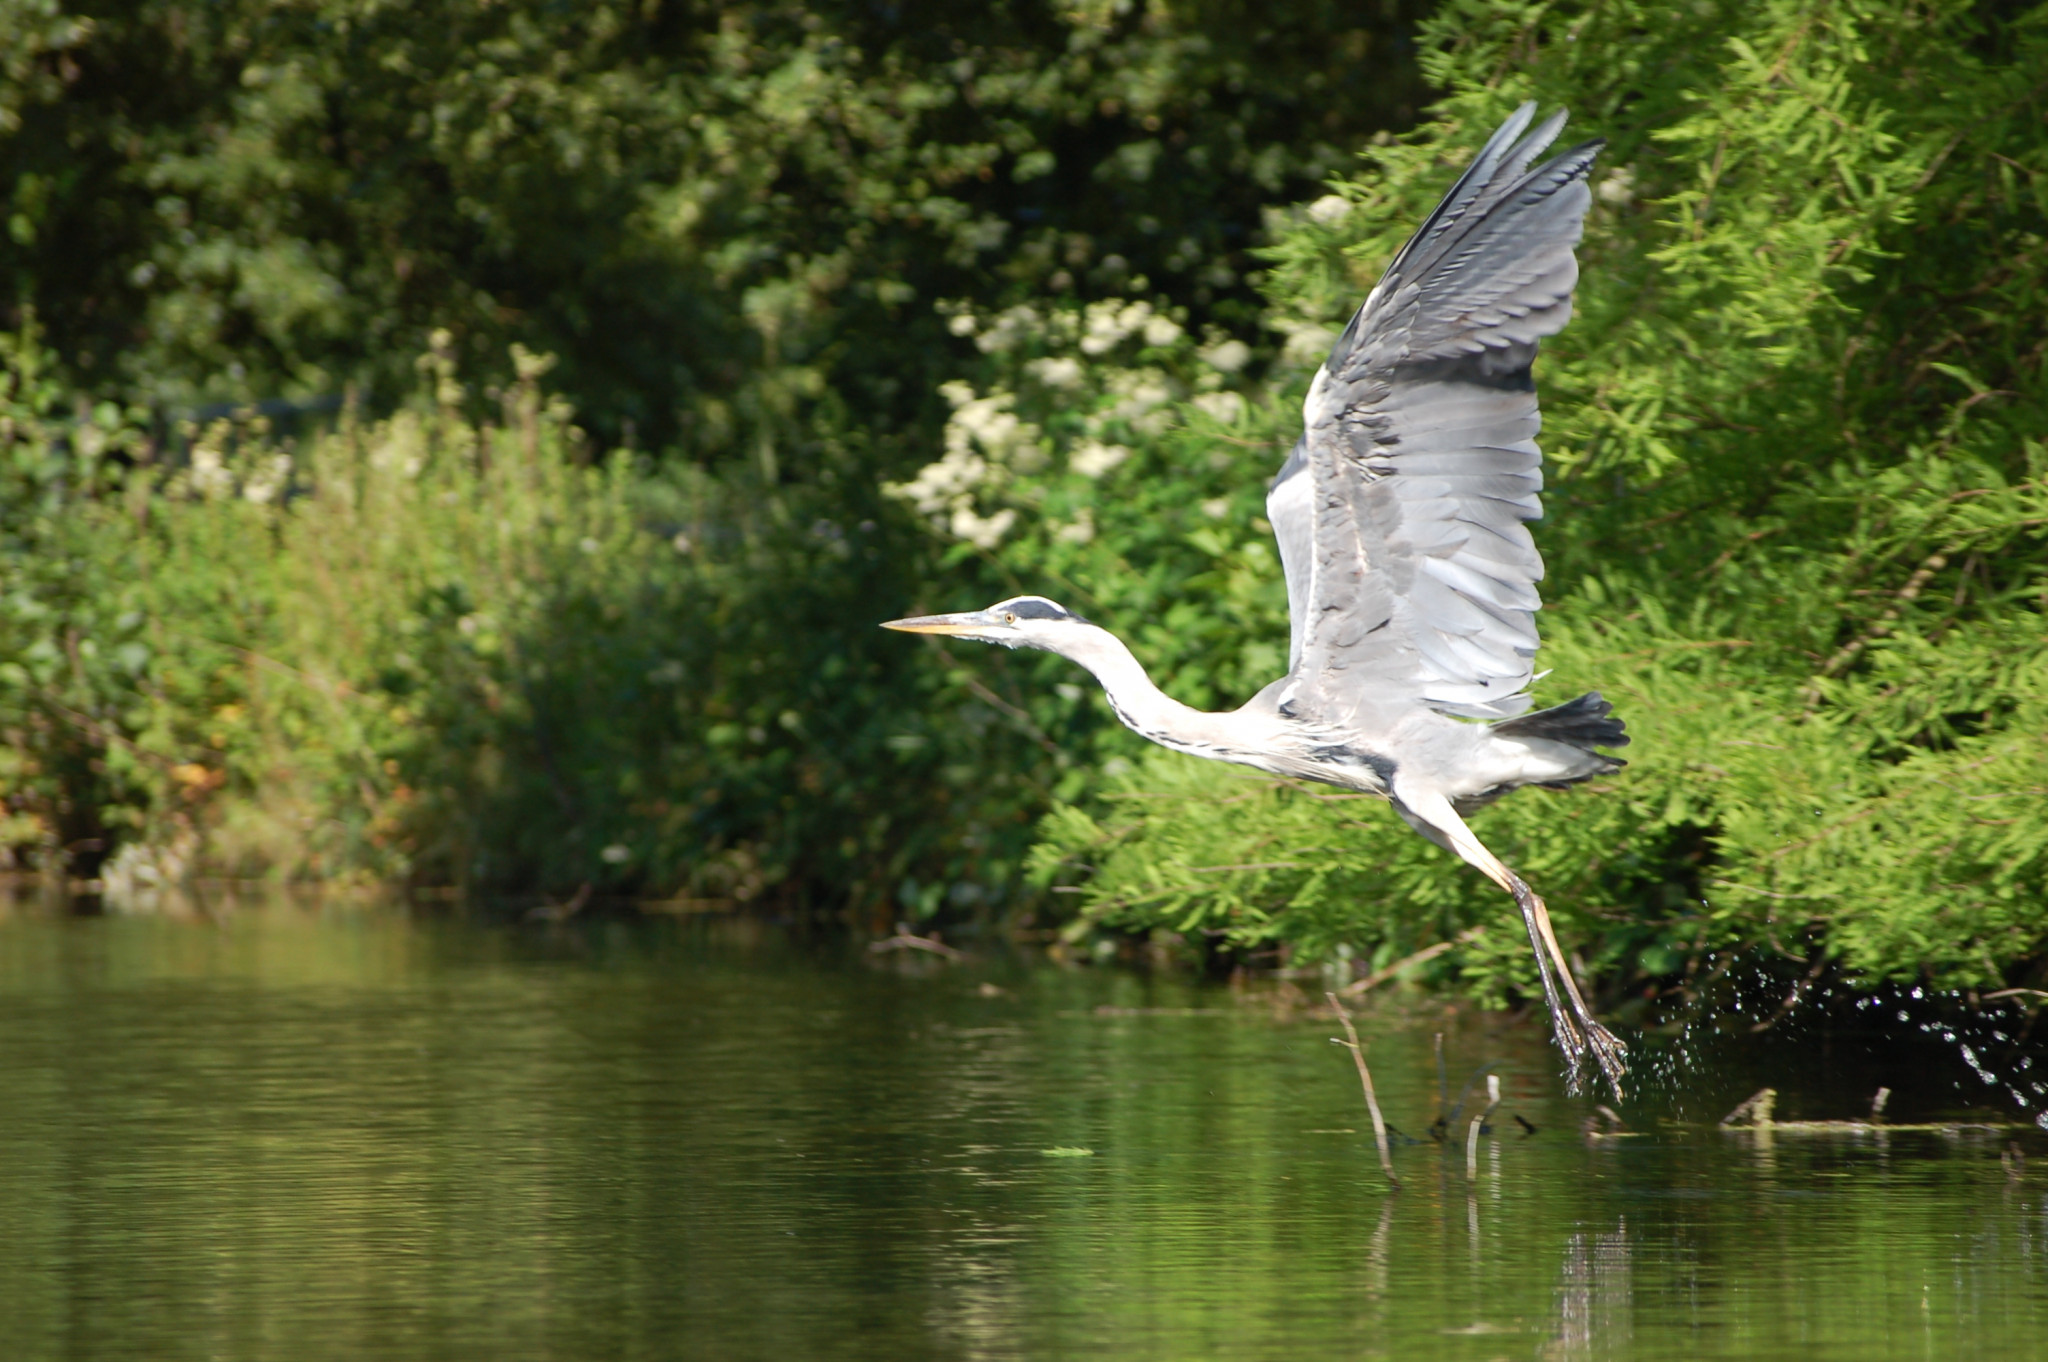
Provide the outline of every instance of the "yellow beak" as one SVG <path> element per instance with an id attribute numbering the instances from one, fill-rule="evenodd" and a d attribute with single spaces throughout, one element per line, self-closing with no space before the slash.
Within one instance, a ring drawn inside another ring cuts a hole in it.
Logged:
<path id="1" fill-rule="evenodd" d="M 906 618 L 883 622 L 881 627 L 896 631 L 938 635 L 958 635 L 984 632 L 997 626 L 998 620 L 988 611 Z"/>

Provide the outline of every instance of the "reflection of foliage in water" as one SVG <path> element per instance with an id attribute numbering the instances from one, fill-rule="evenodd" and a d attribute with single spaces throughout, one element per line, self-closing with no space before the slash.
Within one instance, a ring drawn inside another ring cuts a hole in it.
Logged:
<path id="1" fill-rule="evenodd" d="M 1453 1074 L 1501 1060 L 1509 1101 L 1540 1133 L 1500 1120 L 1468 1182 L 1460 1148 L 1402 1147 L 1403 1193 L 1384 1191 L 1349 1060 L 1328 1043 L 1330 1020 L 1272 1008 L 1268 991 L 994 962 L 957 969 L 897 957 L 870 968 L 804 954 L 753 924 L 596 923 L 514 932 L 448 919 L 245 904 L 226 930 L 158 920 L 0 917 L 0 988 L 10 1027 L 0 1058 L 0 1290 L 12 1356 L 272 1357 L 359 1358 L 570 1356 L 1222 1358 L 1780 1357 L 2031 1357 L 2048 1325 L 2048 1140 L 2037 1136 L 2022 1180 L 2007 1180 L 1994 1142 L 1927 1136 L 1759 1144 L 1708 1129 L 1584 1143 L 1540 1029 L 1467 1008 L 1379 1006 L 1362 1019 L 1389 1114 L 1418 1132 L 1438 1105 L 1431 1036 L 1443 1030 Z M 1046 1158 L 1061 1144 L 1093 1148 L 1090 1158 Z"/>

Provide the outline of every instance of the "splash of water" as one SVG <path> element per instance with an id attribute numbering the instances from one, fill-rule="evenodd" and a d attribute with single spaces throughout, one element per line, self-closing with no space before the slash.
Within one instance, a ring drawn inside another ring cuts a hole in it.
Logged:
<path id="1" fill-rule="evenodd" d="M 1914 1091 L 1918 1104 L 1944 1110 L 1983 1106 L 1987 1100 L 2048 1131 L 2048 1086 L 2036 1062 L 2048 1049 L 2048 1028 L 2034 1026 L 2020 997 L 1973 1005 L 1967 993 L 1893 984 L 1865 990 L 1747 961 L 1707 958 L 1684 1010 L 1651 1030 L 1663 1038 L 1638 1050 L 1637 1089 L 1693 1118 L 1719 1115 L 1703 1109 L 1745 1082 L 1768 1083 L 1835 1105 L 1853 1097 L 1848 1085 L 1859 1082 Z M 1926 1042 L 1953 1058 L 1951 1066 L 1927 1062 Z"/>

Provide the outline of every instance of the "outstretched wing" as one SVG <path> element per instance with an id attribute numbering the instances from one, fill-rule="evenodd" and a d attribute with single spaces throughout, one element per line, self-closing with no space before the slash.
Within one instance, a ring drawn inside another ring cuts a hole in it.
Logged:
<path id="1" fill-rule="evenodd" d="M 1528 708 L 1542 563 L 1525 523 L 1541 515 L 1540 422 L 1531 368 L 1540 340 L 1565 326 L 1578 268 L 1573 254 L 1590 196 L 1585 180 L 1601 142 L 1586 143 L 1529 169 L 1565 123 L 1561 111 L 1524 136 L 1535 113 L 1531 103 L 1507 120 L 1395 260 L 1332 349 L 1304 404 L 1305 429 L 1267 500 L 1288 579 L 1292 624 L 1291 674 L 1278 699 L 1286 713 L 1349 728 L 1420 705 L 1468 717 L 1503 718 Z"/>

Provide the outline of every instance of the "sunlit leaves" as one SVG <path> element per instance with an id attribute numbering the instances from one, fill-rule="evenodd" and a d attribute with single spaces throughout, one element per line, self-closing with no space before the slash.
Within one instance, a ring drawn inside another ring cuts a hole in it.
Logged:
<path id="1" fill-rule="evenodd" d="M 1480 816 L 1481 834 L 1548 892 L 1568 931 L 1611 980 L 1668 972 L 1690 953 L 1731 943 L 1804 955 L 1817 943 L 1853 971 L 1986 984 L 2039 959 L 2048 940 L 2048 745 L 2041 737 L 2048 694 L 2048 495 L 2038 318 L 2048 295 L 2036 206 L 2047 51 L 2038 22 L 1985 20 L 1963 5 L 1762 3 L 1758 5 L 1448 4 L 1429 25 L 1428 69 L 1450 89 L 1431 125 L 1369 153 L 1369 168 L 1312 210 L 1281 216 L 1268 321 L 1284 335 L 1339 325 L 1468 150 L 1521 98 L 1571 105 L 1575 132 L 1608 137 L 1587 229 L 1576 320 L 1539 361 L 1551 474 L 1539 540 L 1549 560 L 1542 701 L 1600 688 L 1631 725 L 1628 771 L 1568 796 L 1522 793 Z M 1184 930 L 1250 949 L 1281 943 L 1311 958 L 1353 947 L 1377 959 L 1484 921 L 1497 925 L 1458 952 L 1468 985 L 1497 998 L 1514 953 L 1512 914 L 1476 879 L 1384 818 L 1371 831 L 1307 792 L 1223 795 L 1233 778 L 1164 754 L 1111 781 L 1088 820 L 1063 810 L 1046 823 L 1038 870 L 1104 927 Z M 1192 631 L 1188 650 L 1225 657 L 1278 627 L 1231 606 L 1224 577 L 1191 570 L 1163 587 L 1226 626 Z M 1098 504 L 1097 534 L 1112 543 L 1138 540 L 1144 523 Z M 1285 351 L 1254 401 L 1300 380 Z M 1028 578 L 1029 536 L 1004 554 Z"/>

